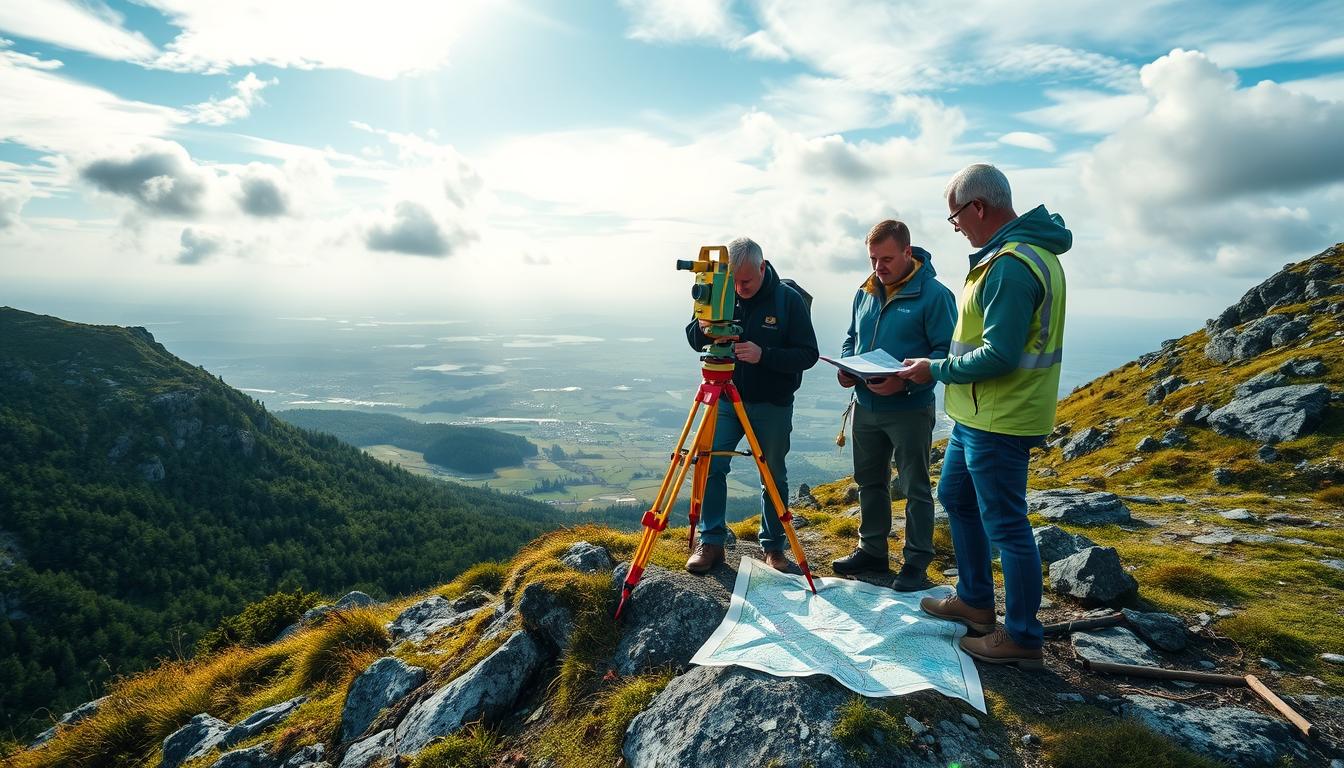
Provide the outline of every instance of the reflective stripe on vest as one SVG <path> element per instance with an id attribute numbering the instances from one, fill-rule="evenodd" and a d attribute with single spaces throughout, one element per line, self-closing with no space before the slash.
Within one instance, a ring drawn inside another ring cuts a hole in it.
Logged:
<path id="1" fill-rule="evenodd" d="M 961 309 L 949 350 L 949 357 L 965 355 L 983 346 L 984 314 L 981 293 L 984 279 L 996 258 L 1007 257 L 1022 260 L 1043 287 L 1043 298 L 1032 318 L 1028 337 L 1019 353 L 1016 367 L 1007 374 L 973 384 L 948 384 L 945 399 L 948 415 L 960 423 L 987 431 L 1026 436 L 1046 434 L 1053 428 L 1063 350 L 1063 338 L 1065 286 L 1063 270 L 1054 254 L 1024 243 L 1010 242 L 972 269 L 967 276 L 961 299 Z"/>

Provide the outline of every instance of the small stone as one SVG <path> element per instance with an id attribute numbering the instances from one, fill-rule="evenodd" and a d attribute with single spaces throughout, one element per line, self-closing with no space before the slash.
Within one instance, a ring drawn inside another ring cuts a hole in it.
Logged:
<path id="1" fill-rule="evenodd" d="M 949 568 L 942 571 L 943 576 L 950 578 L 958 576 L 959 572 L 957 568 Z"/>
<path id="2" fill-rule="evenodd" d="M 1198 660 L 1198 666 L 1202 669 L 1209 670 L 1216 669 L 1216 665 L 1212 661 L 1206 660 Z"/>
<path id="3" fill-rule="evenodd" d="M 1085 699 L 1083 695 L 1073 692 L 1064 692 L 1062 693 L 1056 693 L 1055 698 L 1060 701 L 1074 703 L 1084 703 Z"/>
<path id="4" fill-rule="evenodd" d="M 921 736 L 921 740 L 928 745 L 932 745 L 936 743 L 936 738 L 932 733 L 926 733 Z"/>
<path id="5" fill-rule="evenodd" d="M 1000 756 L 993 750 L 989 748 L 984 748 L 982 753 L 986 760 L 992 762 L 996 762 L 1000 760 Z"/>
<path id="6" fill-rule="evenodd" d="M 1243 508 L 1220 511 L 1219 515 L 1225 519 L 1237 521 L 1249 521 L 1255 519 L 1255 515 Z"/>
<path id="7" fill-rule="evenodd" d="M 806 742 L 811 734 L 810 727 L 806 724 L 801 724 L 799 731 L 799 737 L 800 741 Z"/>
<path id="8" fill-rule="evenodd" d="M 912 717 L 912 716 L 907 715 L 903 718 L 905 723 L 916 736 L 924 734 L 927 729 L 922 723 Z"/>
<path id="9" fill-rule="evenodd" d="M 961 721 L 974 730 L 979 730 L 981 726 L 978 720 L 973 716 L 967 713 L 961 713 Z"/>
<path id="10" fill-rule="evenodd" d="M 1271 659 L 1262 656 L 1259 660 L 1262 665 L 1273 671 L 1281 670 L 1281 665 Z"/>
<path id="11" fill-rule="evenodd" d="M 760 730 L 767 733 L 774 731 L 778 726 L 778 719 L 773 718 L 764 722 L 760 726 Z"/>
<path id="12" fill-rule="evenodd" d="M 1197 686 L 1194 682 L 1183 680 L 1174 680 L 1170 682 L 1175 686 L 1184 689 L 1191 689 Z"/>
<path id="13" fill-rule="evenodd" d="M 1234 611 L 1228 608 L 1221 608 L 1217 610 L 1216 615 L 1219 618 L 1227 618 L 1236 615 Z"/>
<path id="14" fill-rule="evenodd" d="M 1319 656 L 1324 661 L 1334 664 L 1344 664 L 1344 655 L 1332 653 L 1324 653 Z"/>
<path id="15" fill-rule="evenodd" d="M 1022 736 L 1020 740 L 1024 747 L 1038 746 L 1041 742 L 1040 738 L 1034 734 L 1030 733 L 1027 733 Z"/>

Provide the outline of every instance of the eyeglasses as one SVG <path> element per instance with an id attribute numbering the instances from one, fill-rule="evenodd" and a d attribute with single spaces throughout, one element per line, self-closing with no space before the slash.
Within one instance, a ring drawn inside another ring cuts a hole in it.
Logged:
<path id="1" fill-rule="evenodd" d="M 975 199 L 970 199 L 950 215 L 946 217 L 948 222 L 954 226 L 956 226 L 955 221 L 956 217 L 970 205 L 975 202 Z"/>

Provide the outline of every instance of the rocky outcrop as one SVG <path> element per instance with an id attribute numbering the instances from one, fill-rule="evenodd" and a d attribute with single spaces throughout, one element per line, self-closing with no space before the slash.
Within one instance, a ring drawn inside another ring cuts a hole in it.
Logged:
<path id="1" fill-rule="evenodd" d="M 1274 306 L 1299 302 L 1304 300 L 1308 277 L 1285 268 L 1248 291 L 1239 301 L 1222 312 L 1219 317 L 1211 320 L 1206 324 L 1211 336 L 1214 332 L 1230 329 L 1263 316 Z"/>
<path id="2" fill-rule="evenodd" d="M 394 744 L 394 732 L 390 728 L 353 744 L 347 751 L 338 768 L 369 768 L 379 762 L 396 755 Z"/>
<path id="3" fill-rule="evenodd" d="M 1110 433 L 1097 427 L 1089 427 L 1071 435 L 1063 444 L 1062 455 L 1065 460 L 1073 460 L 1087 454 L 1094 452 L 1107 444 L 1111 437 Z"/>
<path id="4" fill-rule="evenodd" d="M 528 632 L 516 632 L 500 647 L 465 673 L 411 708 L 395 730 L 396 750 L 402 754 L 416 754 L 434 739 L 454 732 L 467 723 L 482 720 L 488 722 L 496 721 L 511 711 L 525 684 L 546 660 L 540 647 Z"/>
<path id="5" fill-rule="evenodd" d="M 615 563 L 607 549 L 582 540 L 570 546 L 560 559 L 563 564 L 580 571 L 587 573 L 610 571 L 614 568 Z"/>
<path id="6" fill-rule="evenodd" d="M 1273 764 L 1285 757 L 1304 759 L 1307 753 L 1286 722 L 1240 707 L 1200 708 L 1153 696 L 1130 694 L 1122 708 L 1124 716 L 1138 721 L 1193 751 L 1234 766 L 1263 766 Z"/>
<path id="7" fill-rule="evenodd" d="M 436 633 L 464 622 L 471 618 L 488 603 L 493 600 L 493 596 L 483 590 L 474 589 L 451 601 L 437 595 L 425 599 L 407 608 L 386 626 L 394 642 L 421 642 Z"/>
<path id="8" fill-rule="evenodd" d="M 1124 608 L 1122 612 L 1128 624 L 1145 642 L 1162 650 L 1175 653 L 1184 650 L 1187 645 L 1187 631 L 1185 623 L 1178 617 L 1171 614 L 1158 612 L 1142 612 Z"/>
<path id="9" fill-rule="evenodd" d="M 1233 394 L 1238 398 L 1244 398 L 1262 391 L 1287 385 L 1289 381 L 1288 376 L 1272 370 L 1263 372 L 1245 381 L 1236 387 Z"/>
<path id="10" fill-rule="evenodd" d="M 1033 528 L 1032 533 L 1043 563 L 1048 564 L 1064 559 L 1090 547 L 1096 546 L 1095 542 L 1080 534 L 1072 534 L 1054 525 Z"/>
<path id="11" fill-rule="evenodd" d="M 1121 627 L 1109 627 L 1102 629 L 1084 632 L 1074 632 L 1071 637 L 1072 648 L 1078 656 L 1093 662 L 1098 662 L 1152 666 L 1157 666 L 1160 661 L 1145 642 L 1128 629 Z"/>
<path id="12" fill-rule="evenodd" d="M 725 585 L 716 580 L 650 566 L 634 590 L 622 614 L 623 632 L 613 660 L 616 671 L 623 675 L 635 674 L 666 665 L 683 668 L 713 632 L 726 613 L 731 593 Z M 624 579 L 628 565 L 623 563 L 613 573 L 613 588 L 617 590 Z"/>
<path id="13" fill-rule="evenodd" d="M 525 629 L 538 638 L 542 639 L 558 652 L 562 652 L 568 648 L 575 626 L 572 609 L 545 582 L 533 582 L 524 589 L 517 606 Z"/>
<path id="14" fill-rule="evenodd" d="M 1321 422 L 1330 401 L 1330 390 L 1323 384 L 1305 384 L 1276 387 L 1235 399 L 1227 405 L 1214 411 L 1209 417 L 1209 426 L 1221 435 L 1251 439 L 1272 444 L 1296 439 L 1312 432 Z"/>
<path id="15" fill-rule="evenodd" d="M 1182 377 L 1175 375 L 1171 375 L 1164 378 L 1159 382 L 1152 386 L 1145 394 L 1145 400 L 1148 405 L 1154 405 L 1160 403 L 1169 395 L 1179 389 L 1186 383 Z"/>
<path id="16" fill-rule="evenodd" d="M 396 657 L 384 657 L 374 662 L 353 681 L 347 695 L 341 718 L 340 741 L 347 742 L 362 735 L 380 712 L 387 707 L 403 698 L 426 680 L 426 672 L 423 668 L 410 666 Z"/>
<path id="17" fill-rule="evenodd" d="M 230 728 L 229 724 L 206 713 L 196 715 L 185 725 L 164 739 L 162 747 L 163 756 L 159 768 L 177 768 L 187 761 L 203 755 L 220 744 Z"/>
<path id="18" fill-rule="evenodd" d="M 307 700 L 307 696 L 299 696 L 294 698 L 260 710 L 248 716 L 228 730 L 221 741 L 221 747 L 226 748 L 250 738 L 287 719 Z"/>
<path id="19" fill-rule="evenodd" d="M 33 748 L 44 744 L 56 735 L 61 729 L 69 727 L 96 714 L 106 700 L 105 696 L 85 703 L 66 713 L 50 728 L 40 733 L 29 746 Z M 0 537 L 0 543 L 3 543 L 3 537 Z M 4 550 L 0 549 L 0 557 Z"/>
<path id="20" fill-rule="evenodd" d="M 1073 555 L 1049 565 L 1049 577 L 1051 588 L 1057 592 L 1077 598 L 1086 606 L 1113 605 L 1131 598 L 1137 591 L 1137 581 L 1124 570 L 1114 547 L 1091 547 Z"/>
<path id="21" fill-rule="evenodd" d="M 1116 494 L 1108 492 L 1088 492 L 1077 489 L 1055 489 L 1042 491 L 1034 491 L 1027 494 L 1028 511 L 1039 514 L 1042 518 L 1056 522 L 1080 525 L 1128 524 L 1133 522 L 1130 510 Z"/>

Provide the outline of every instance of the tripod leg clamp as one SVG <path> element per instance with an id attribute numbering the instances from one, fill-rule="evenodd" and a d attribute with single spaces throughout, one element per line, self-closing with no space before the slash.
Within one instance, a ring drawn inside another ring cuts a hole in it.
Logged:
<path id="1" fill-rule="evenodd" d="M 668 521 L 666 517 L 659 519 L 652 509 L 645 512 L 641 522 L 642 526 L 658 532 L 664 531 L 668 526 Z"/>

